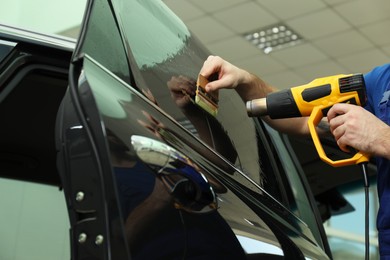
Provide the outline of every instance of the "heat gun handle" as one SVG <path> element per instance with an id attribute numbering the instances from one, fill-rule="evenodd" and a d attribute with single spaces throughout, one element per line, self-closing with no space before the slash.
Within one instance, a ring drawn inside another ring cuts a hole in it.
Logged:
<path id="1" fill-rule="evenodd" d="M 322 161 L 323 161 L 334 167 L 338 167 L 350 165 L 358 164 L 369 161 L 369 156 L 363 153 L 358 152 L 350 158 L 338 160 L 331 160 L 326 154 L 323 148 L 318 135 L 316 128 L 323 117 L 323 112 L 322 114 L 323 107 L 315 107 L 312 112 L 308 120 L 308 125 L 310 132 L 312 138 L 318 154 Z"/>

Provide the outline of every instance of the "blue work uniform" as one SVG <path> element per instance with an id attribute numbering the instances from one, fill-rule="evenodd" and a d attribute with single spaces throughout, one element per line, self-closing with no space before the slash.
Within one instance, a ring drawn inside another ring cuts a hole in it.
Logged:
<path id="1" fill-rule="evenodd" d="M 390 125 L 390 64 L 386 64 L 375 68 L 370 72 L 364 75 L 367 92 L 367 102 L 366 109 L 375 115 L 388 125 Z M 376 160 L 378 172 L 377 181 L 377 185 L 379 201 L 380 206 L 377 218 L 377 225 L 379 236 L 379 247 L 381 259 L 390 259 L 390 161 L 386 159 L 377 157 Z"/>

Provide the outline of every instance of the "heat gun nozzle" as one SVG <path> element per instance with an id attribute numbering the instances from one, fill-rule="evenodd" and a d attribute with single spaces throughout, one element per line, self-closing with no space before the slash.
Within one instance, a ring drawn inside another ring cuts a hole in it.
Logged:
<path id="1" fill-rule="evenodd" d="M 256 99 L 246 102 L 246 107 L 248 116 L 253 117 L 258 116 L 262 116 L 267 115 L 267 103 L 266 98 L 259 98 L 261 99 Z"/>

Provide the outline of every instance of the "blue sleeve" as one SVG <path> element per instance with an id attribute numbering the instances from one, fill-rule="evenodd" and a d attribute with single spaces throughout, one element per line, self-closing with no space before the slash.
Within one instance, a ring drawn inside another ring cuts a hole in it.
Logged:
<path id="1" fill-rule="evenodd" d="M 366 74 L 364 76 L 367 94 L 367 103 L 365 108 L 372 113 L 376 114 L 376 107 L 382 97 L 384 91 L 386 87 L 390 81 L 390 63 L 380 66 L 376 67 L 372 70 Z"/>

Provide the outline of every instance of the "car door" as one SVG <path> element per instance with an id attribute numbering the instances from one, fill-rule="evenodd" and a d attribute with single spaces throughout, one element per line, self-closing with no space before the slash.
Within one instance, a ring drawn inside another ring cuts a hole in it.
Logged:
<path id="1" fill-rule="evenodd" d="M 60 188 L 61 184 L 56 165 L 56 151 L 54 143 L 54 132 L 57 110 L 67 88 L 69 64 L 75 42 L 74 40 L 40 34 L 0 24 L 0 161 L 0 204 L 1 208 L 0 219 L 0 259 L 70 259 L 68 236 L 69 222 L 63 194 Z"/>
<path id="2" fill-rule="evenodd" d="M 179 19 L 161 1 L 89 1 L 81 34 L 73 56 L 69 74 L 69 88 L 58 111 L 56 135 L 58 154 L 58 165 L 69 211 L 71 227 L 72 259 L 84 259 L 92 256 L 98 259 L 171 259 L 178 258 L 227 259 L 266 258 L 311 259 L 328 258 L 327 243 L 321 233 L 321 225 L 314 224 L 314 235 L 306 223 L 298 217 L 300 211 L 285 171 L 285 164 L 280 162 L 274 140 L 260 120 L 249 119 L 237 94 L 232 92 L 221 92 L 218 116 L 213 116 L 193 102 L 194 87 L 200 66 L 209 53 Z M 314 214 L 315 210 L 305 192 L 306 208 Z"/>

